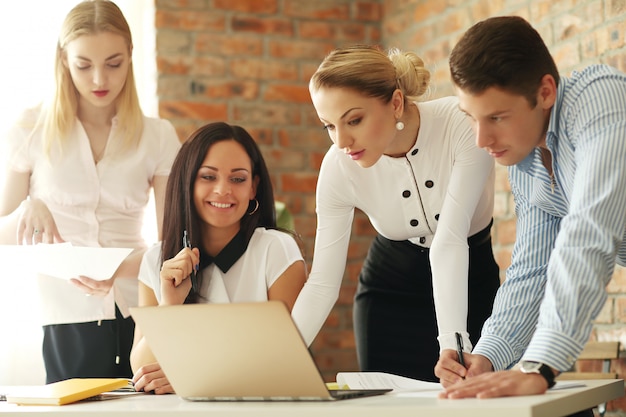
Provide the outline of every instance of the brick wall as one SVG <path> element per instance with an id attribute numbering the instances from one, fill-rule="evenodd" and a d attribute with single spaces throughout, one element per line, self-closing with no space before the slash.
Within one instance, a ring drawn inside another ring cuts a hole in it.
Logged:
<path id="1" fill-rule="evenodd" d="M 158 87 L 160 114 L 172 120 L 182 138 L 207 121 L 224 120 L 243 125 L 258 139 L 273 175 L 277 198 L 287 203 L 294 216 L 297 230 L 302 235 L 309 265 L 312 255 L 315 228 L 314 195 L 318 167 L 330 141 L 321 129 L 308 95 L 307 83 L 310 76 L 325 55 L 334 48 L 356 43 L 378 43 L 384 46 L 413 50 L 422 56 L 433 75 L 431 98 L 454 94 L 449 83 L 447 57 L 457 39 L 473 23 L 493 15 L 515 14 L 527 18 L 542 34 L 564 74 L 595 62 L 604 62 L 626 71 L 626 0 L 449 0 L 378 0 L 364 1 L 330 0 L 156 0 Z M 351 320 L 351 304 L 361 263 L 373 234 L 368 220 L 357 212 L 342 290 L 337 304 L 312 347 L 312 352 L 326 379 L 333 380 L 336 370 L 356 370 Z M 504 167 L 498 167 L 494 236 L 496 258 L 503 271 L 509 265 L 515 229 L 512 199 Z M 626 271 L 619 269 L 609 287 L 610 296 L 592 335 L 600 340 L 619 339 L 626 344 Z"/>

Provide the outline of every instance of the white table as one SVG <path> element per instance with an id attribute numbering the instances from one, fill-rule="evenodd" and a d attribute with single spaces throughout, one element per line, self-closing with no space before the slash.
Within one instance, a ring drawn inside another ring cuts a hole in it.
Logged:
<path id="1" fill-rule="evenodd" d="M 404 394 L 389 394 L 381 396 L 330 402 L 287 402 L 281 403 L 259 402 L 240 402 L 236 403 L 210 402 L 199 403 L 186 401 L 175 395 L 140 395 L 105 401 L 95 401 L 59 406 L 22 406 L 0 402 L 0 416 L 40 416 L 43 411 L 47 416 L 98 417 L 209 416 L 246 417 L 348 417 L 352 416 L 367 417 L 391 416 L 398 417 L 413 417 L 418 416 L 441 417 L 459 416 L 468 417 L 556 417 L 571 414 L 624 395 L 624 380 L 587 380 L 579 382 L 585 386 L 550 391 L 544 395 L 492 399 L 482 400 L 478 399 L 446 400 L 429 397 L 409 397 Z"/>

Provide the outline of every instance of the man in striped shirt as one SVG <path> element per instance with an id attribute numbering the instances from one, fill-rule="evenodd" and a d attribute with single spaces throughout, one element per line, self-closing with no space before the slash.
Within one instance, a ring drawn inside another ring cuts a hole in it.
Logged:
<path id="1" fill-rule="evenodd" d="M 566 78 L 559 76 L 555 63 L 539 34 L 522 18 L 509 16 L 491 18 L 478 23 L 468 30 L 450 54 L 450 69 L 461 108 L 472 121 L 478 146 L 486 150 L 500 163 L 508 167 L 517 218 L 515 246 L 505 282 L 498 291 L 491 318 L 485 323 L 481 337 L 472 354 L 464 354 L 465 369 L 458 361 L 455 352 L 443 351 L 435 372 L 446 389 L 441 396 L 446 398 L 493 397 L 542 393 L 554 383 L 554 375 L 570 369 L 590 336 L 593 320 L 602 309 L 607 298 L 605 289 L 617 264 L 626 265 L 626 75 L 606 65 L 591 66 Z"/>

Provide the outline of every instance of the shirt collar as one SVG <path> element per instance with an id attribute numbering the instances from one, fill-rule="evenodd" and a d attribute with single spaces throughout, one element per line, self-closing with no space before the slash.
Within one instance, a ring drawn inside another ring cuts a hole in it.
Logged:
<path id="1" fill-rule="evenodd" d="M 227 273 L 237 260 L 243 255 L 247 248 L 249 241 L 245 239 L 243 230 L 240 230 L 226 246 L 214 257 L 211 256 L 203 252 L 201 257 L 200 268 L 203 269 L 214 263 L 223 273 Z"/>

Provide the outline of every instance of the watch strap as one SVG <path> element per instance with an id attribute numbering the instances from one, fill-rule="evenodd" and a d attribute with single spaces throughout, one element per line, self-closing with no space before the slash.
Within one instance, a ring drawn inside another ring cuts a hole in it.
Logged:
<path id="1" fill-rule="evenodd" d="M 554 372 L 552 370 L 549 366 L 545 364 L 541 364 L 539 368 L 539 372 L 546 380 L 548 384 L 548 389 L 553 387 L 556 384 Z"/>

